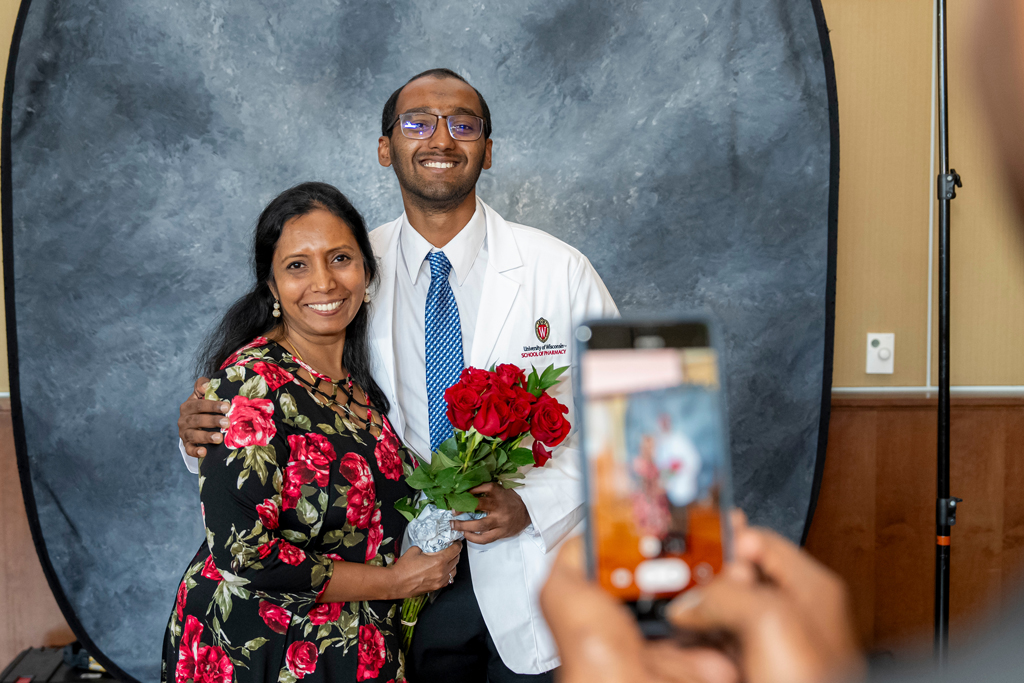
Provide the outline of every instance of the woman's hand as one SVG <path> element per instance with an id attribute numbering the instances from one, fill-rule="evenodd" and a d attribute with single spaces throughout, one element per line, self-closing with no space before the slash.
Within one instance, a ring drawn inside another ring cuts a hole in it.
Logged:
<path id="1" fill-rule="evenodd" d="M 417 596 L 439 589 L 449 584 L 455 575 L 462 546 L 462 542 L 457 542 L 436 553 L 423 553 L 419 547 L 412 547 L 387 570 L 397 577 L 394 582 L 397 592 L 395 599 Z"/>
<path id="2" fill-rule="evenodd" d="M 178 422 L 179 436 L 184 444 L 186 452 L 191 457 L 204 457 L 208 451 L 203 445 L 220 443 L 223 437 L 219 430 L 228 426 L 228 420 L 224 415 L 231 406 L 227 401 L 211 401 L 204 398 L 208 378 L 199 378 L 195 384 L 193 394 L 180 406 L 180 416 Z"/>

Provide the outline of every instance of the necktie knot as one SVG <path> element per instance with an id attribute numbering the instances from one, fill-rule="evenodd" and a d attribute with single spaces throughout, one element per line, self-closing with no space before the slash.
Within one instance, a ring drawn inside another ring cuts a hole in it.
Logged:
<path id="1" fill-rule="evenodd" d="M 427 258 L 430 264 L 431 276 L 431 281 L 443 280 L 447 279 L 452 268 L 451 264 L 443 252 L 437 252 L 428 253 Z"/>

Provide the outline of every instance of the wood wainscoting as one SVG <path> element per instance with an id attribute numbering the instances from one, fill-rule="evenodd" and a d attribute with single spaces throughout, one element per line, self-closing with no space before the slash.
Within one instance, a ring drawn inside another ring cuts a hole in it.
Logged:
<path id="1" fill-rule="evenodd" d="M 937 403 L 934 398 L 833 396 L 828 449 L 818 504 L 806 548 L 849 582 L 857 627 L 865 647 L 872 651 L 931 648 L 933 628 L 935 546 Z M 974 626 L 1019 589 L 1024 567 L 1024 398 L 953 398 L 951 410 L 951 495 L 964 499 L 951 534 L 950 643 L 964 642 Z"/>
<path id="2" fill-rule="evenodd" d="M 19 481 L 11 418 L 10 400 L 3 397 L 0 401 L 0 670 L 20 652 L 28 647 L 57 646 L 71 642 L 76 639 L 65 621 L 47 584 L 32 541 Z"/>

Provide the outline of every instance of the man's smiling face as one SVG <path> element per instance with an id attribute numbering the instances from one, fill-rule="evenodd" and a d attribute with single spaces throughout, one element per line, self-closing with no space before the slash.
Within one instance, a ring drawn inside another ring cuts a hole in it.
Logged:
<path id="1" fill-rule="evenodd" d="M 436 212 L 444 212 L 457 206 L 472 193 L 480 173 L 491 166 L 491 140 L 483 137 L 473 141 L 454 140 L 448 131 L 446 120 L 440 119 L 432 136 L 423 140 L 407 138 L 394 126 L 386 137 L 380 137 L 378 152 L 381 165 L 393 167 L 405 196 L 425 209 Z M 400 93 L 396 105 L 396 116 L 406 113 L 424 112 L 442 116 L 466 114 L 482 117 L 483 113 L 478 96 L 471 86 L 454 78 L 441 79 L 433 77 L 424 77 L 407 84 Z"/>

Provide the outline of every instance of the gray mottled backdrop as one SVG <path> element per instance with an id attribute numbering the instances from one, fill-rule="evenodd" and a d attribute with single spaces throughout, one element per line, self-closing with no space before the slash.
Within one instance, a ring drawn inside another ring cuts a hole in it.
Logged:
<path id="1" fill-rule="evenodd" d="M 54 573 L 85 631 L 113 662 L 140 681 L 158 679 L 160 642 L 180 574 L 202 538 L 196 486 L 177 455 L 175 418 L 193 379 L 191 356 L 210 324 L 248 284 L 247 244 L 255 217 L 277 192 L 301 180 L 320 179 L 341 187 L 374 226 L 402 212 L 394 173 L 378 166 L 375 155 L 381 108 L 389 93 L 415 72 L 438 65 L 460 70 L 487 96 L 494 119 L 494 167 L 480 178 L 479 194 L 508 219 L 543 228 L 587 253 L 624 312 L 711 309 L 725 329 L 737 500 L 754 518 L 798 539 L 807 513 L 817 447 L 825 348 L 830 140 L 825 68 L 810 0 L 522 0 L 501 2 L 424 0 L 34 0 L 25 21 L 11 106 L 11 198 L 17 381 L 36 508 Z"/>

